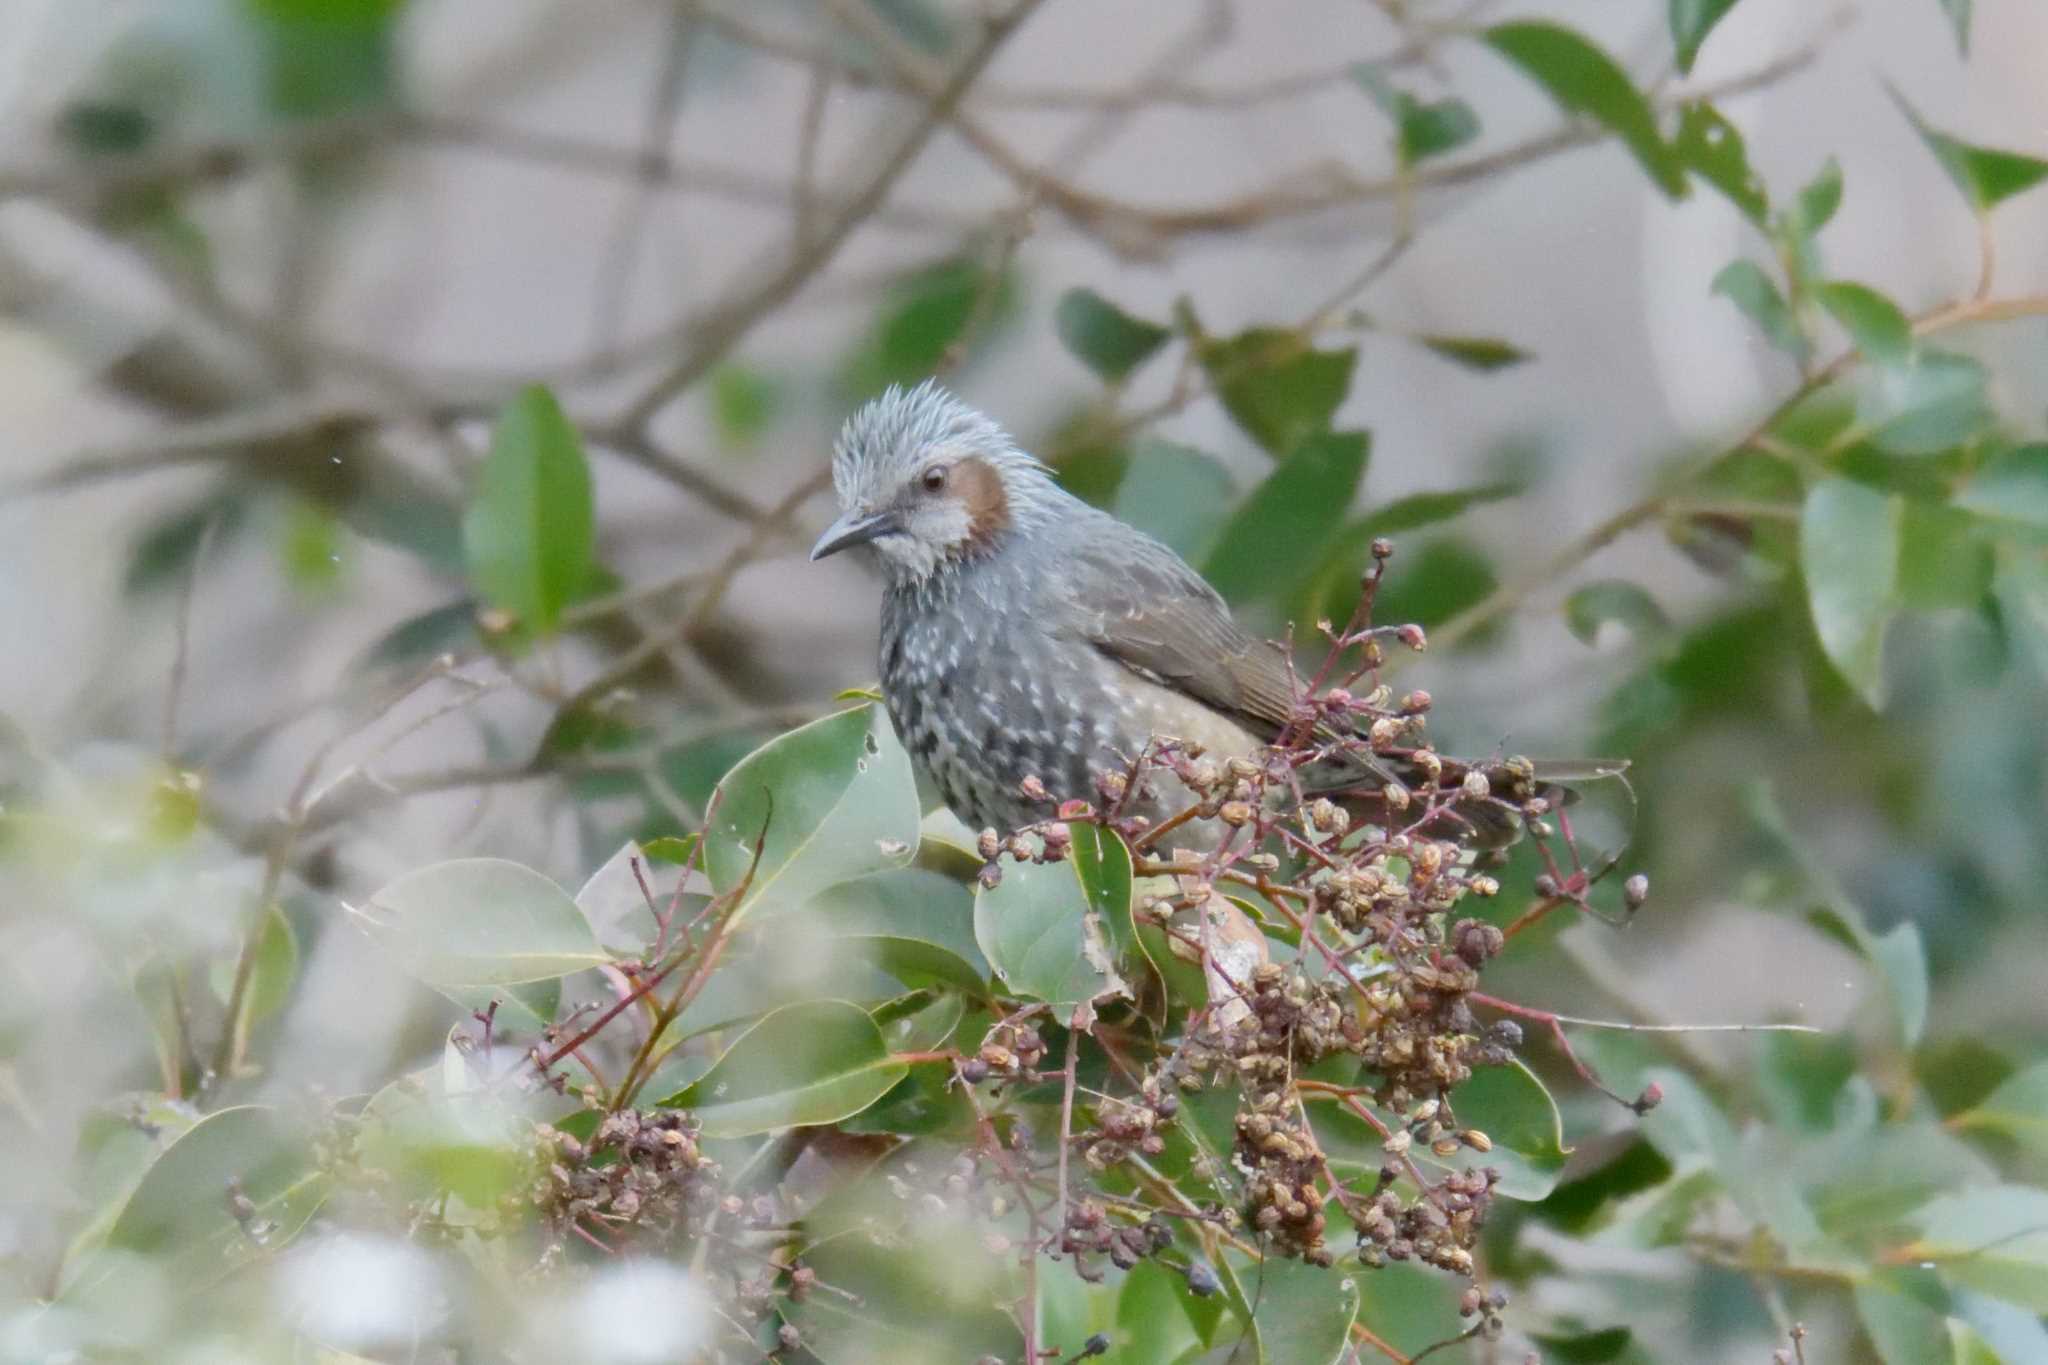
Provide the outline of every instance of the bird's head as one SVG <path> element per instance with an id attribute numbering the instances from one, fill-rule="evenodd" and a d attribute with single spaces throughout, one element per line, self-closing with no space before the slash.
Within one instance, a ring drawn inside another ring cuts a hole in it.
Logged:
<path id="1" fill-rule="evenodd" d="M 811 550 L 813 561 L 863 543 L 875 549 L 893 581 L 914 583 L 998 549 L 1011 534 L 1045 511 L 1059 493 L 1045 466 L 1020 450 L 1001 427 L 930 380 L 908 391 L 893 386 L 853 414 L 843 427 L 834 450 L 833 477 L 841 513 Z"/>

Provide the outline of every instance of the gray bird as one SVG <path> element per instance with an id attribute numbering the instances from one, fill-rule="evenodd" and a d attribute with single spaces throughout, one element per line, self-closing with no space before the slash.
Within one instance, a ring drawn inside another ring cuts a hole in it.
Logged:
<path id="1" fill-rule="evenodd" d="M 918 767 L 969 828 L 1009 830 L 1048 814 L 1021 793 L 1024 779 L 1036 776 L 1054 796 L 1093 798 L 1095 773 L 1124 768 L 1154 735 L 1196 741 L 1220 757 L 1248 755 L 1280 734 L 1293 718 L 1296 690 L 1281 649 L 1244 631 L 1217 592 L 1171 549 L 1068 493 L 997 424 L 929 381 L 907 392 L 893 387 L 849 418 L 835 446 L 832 473 L 842 512 L 810 551 L 813 561 L 859 545 L 874 551 L 887 575 L 880 634 L 880 686 L 894 726 Z"/>

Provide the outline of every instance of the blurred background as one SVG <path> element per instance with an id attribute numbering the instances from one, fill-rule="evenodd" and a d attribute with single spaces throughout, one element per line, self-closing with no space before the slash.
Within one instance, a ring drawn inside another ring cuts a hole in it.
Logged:
<path id="1" fill-rule="evenodd" d="M 878 581 L 849 560 L 803 557 L 832 512 L 825 468 L 838 423 L 880 387 L 938 372 L 1085 495 L 1174 542 L 1269 634 L 1345 613 L 1374 534 L 1397 543 L 1381 620 L 1420 620 L 1435 642 L 1399 679 L 1431 690 L 1446 749 L 1628 756 L 1634 792 L 1589 816 L 1589 839 L 1650 876 L 1652 899 L 1621 928 L 1561 915 L 1517 942 L 1493 989 L 1564 1013 L 1656 1023 L 1804 1022 L 1825 1036 L 1589 1034 L 1582 1054 L 1627 1095 L 1650 1064 L 1683 1067 L 1734 1147 L 1651 1141 L 1553 1062 L 1580 1203 L 1507 1215 L 1496 1270 L 1526 1309 L 1508 1343 L 1458 1345 L 1445 1358 L 1766 1362 L 1804 1319 L 1806 1360 L 2048 1359 L 2048 1218 L 1981 1229 L 2006 1260 L 1871 1299 L 1927 1199 L 2008 1188 L 2007 1210 L 2048 1207 L 2044 973 L 2048 968 L 2048 451 L 2043 451 L 2048 195 L 2026 193 L 2048 148 L 2048 11 L 2022 0 L 1672 0 L 1266 0 L 1262 4 L 959 0 L 0 0 L 0 795 L 8 816 L 0 898 L 0 1293 L 0 1355 L 47 1356 L 51 1276 L 104 1197 L 81 1145 L 118 1097 L 160 1091 L 209 1109 L 162 1058 L 144 960 L 157 951 L 214 962 L 170 1008 L 218 1018 L 244 903 L 282 904 L 296 973 L 257 1021 L 240 1099 L 367 1092 L 438 1050 L 448 1009 L 347 928 L 336 906 L 436 859 L 502 854 L 574 887 L 627 839 L 693 830 L 730 764 L 872 678 Z M 529 383 L 550 388 L 580 440 L 596 502 L 591 568 L 542 622 L 478 581 L 463 535 L 498 414 Z M 1704 1169 L 1734 1190 L 1718 1213 L 1693 1194 L 1661 1240 L 1617 1219 Z M 1328 426 L 1371 433 L 1367 463 L 1332 475 L 1289 465 L 1294 437 Z M 322 1270 L 387 1303 L 408 1275 L 389 1249 Z M 1796 1216 L 1738 1188 L 1764 1166 L 1794 1172 Z M 1535 1343 L 1555 1322 L 1631 1328 L 1608 1348 Z M 1818 1219 L 1830 1251 L 1804 1270 L 1784 1219 Z M 1585 49 L 1501 37 L 1509 20 L 1566 29 Z M 556 1359 L 688 1359 L 671 1343 Z M 647 1270 L 618 1300 L 695 1292 Z"/>

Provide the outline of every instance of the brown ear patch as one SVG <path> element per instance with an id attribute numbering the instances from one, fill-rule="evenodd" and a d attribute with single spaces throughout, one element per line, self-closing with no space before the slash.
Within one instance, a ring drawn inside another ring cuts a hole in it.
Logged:
<path id="1" fill-rule="evenodd" d="M 1011 523 L 1010 505 L 1000 474 L 987 461 L 970 457 L 960 461 L 951 472 L 952 491 L 966 509 L 969 527 L 964 549 L 977 550 L 988 548 Z"/>

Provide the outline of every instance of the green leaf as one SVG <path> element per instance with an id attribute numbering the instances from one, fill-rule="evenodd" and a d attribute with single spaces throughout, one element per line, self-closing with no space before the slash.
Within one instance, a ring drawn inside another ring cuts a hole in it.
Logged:
<path id="1" fill-rule="evenodd" d="M 2010 1184 L 1970 1189 L 1931 1201 L 1914 1216 L 1919 1238 L 1901 1252 L 1916 1259 L 1936 1262 L 1949 1281 L 2008 1301 L 2038 1313 L 2048 1312 L 2048 1190 Z"/>
<path id="2" fill-rule="evenodd" d="M 299 967 L 299 951 L 296 933 L 281 909 L 273 907 L 265 917 L 251 976 L 247 985 L 244 1005 L 246 1021 L 252 1023 L 275 1013 L 287 1003 Z M 231 995 L 235 964 L 225 959 L 214 963 L 209 973 L 209 982 L 218 1000 L 224 1005 Z"/>
<path id="3" fill-rule="evenodd" d="M 1895 1272 L 1880 1274 L 1855 1285 L 1853 1295 L 1860 1321 L 1883 1365 L 1929 1365 L 1949 1358 L 1950 1338 L 1943 1308 L 1927 1299 L 1944 1297 L 1938 1284 L 1922 1285 L 1915 1282 L 1926 1274 L 1908 1275 Z"/>
<path id="4" fill-rule="evenodd" d="M 1882 709 L 1885 697 L 1882 657 L 1883 639 L 1894 612 L 1904 501 L 1837 477 L 1816 485 L 1808 495 L 1801 517 L 1800 561 L 1813 620 L 1824 652 L 1848 683 L 1875 709 Z"/>
<path id="5" fill-rule="evenodd" d="M 1368 460 L 1369 438 L 1364 432 L 1333 432 L 1307 436 L 1249 496 L 1233 515 L 1203 567 L 1206 578 L 1227 598 L 1236 601 L 1281 594 L 1295 586 L 1316 564 L 1325 543 L 1339 527 L 1357 493 Z"/>
<path id="6" fill-rule="evenodd" d="M 1155 1260 L 1146 1259 L 1125 1274 L 1116 1302 L 1116 1343 L 1103 1365 L 1171 1365 L 1202 1342 L 1186 1310 L 1188 1294 L 1183 1277 Z"/>
<path id="7" fill-rule="evenodd" d="M 1588 646 L 1596 645 L 1603 624 L 1615 623 L 1644 641 L 1653 641 L 1671 630 L 1670 619 L 1647 591 L 1637 584 L 1622 580 L 1602 580 L 1584 586 L 1572 593 L 1565 604 L 1567 623 L 1574 636 Z"/>
<path id="8" fill-rule="evenodd" d="M 239 1266 L 269 1254 L 296 1235 L 325 1199 L 327 1181 L 315 1164 L 310 1138 L 267 1107 L 235 1107 L 218 1111 L 193 1125 L 158 1157 L 127 1200 L 107 1236 L 107 1249 L 151 1256 L 164 1271 L 189 1284 L 211 1282 Z M 232 1181 L 255 1210 L 248 1229 L 231 1214 L 227 1193 Z M 91 1281 L 95 1273 L 89 1265 L 72 1287 Z"/>
<path id="9" fill-rule="evenodd" d="M 786 931 L 779 918 L 764 933 L 794 932 L 800 941 L 813 942 L 836 961 L 851 956 L 870 961 L 909 987 L 947 986 L 977 997 L 985 995 L 989 968 L 976 941 L 970 894 L 958 881 L 921 868 L 897 868 L 851 880 L 826 889 L 801 912 L 816 934 L 795 925 Z"/>
<path id="10" fill-rule="evenodd" d="M 1819 232 L 1830 222 L 1839 208 L 1843 193 L 1843 178 L 1838 161 L 1830 157 L 1812 181 L 1802 189 L 1796 201 L 1797 229 L 1801 235 L 1809 237 Z"/>
<path id="11" fill-rule="evenodd" d="M 1679 69 L 1682 74 L 1690 74 L 1699 50 L 1712 30 L 1735 5 L 1736 0 L 1669 0 L 1668 19 Z"/>
<path id="12" fill-rule="evenodd" d="M 1929 975 L 1925 949 L 1918 926 L 1906 920 L 1870 940 L 1870 956 L 1888 983 L 1895 1011 L 1905 1044 L 1909 1047 L 1917 1045 L 1924 1034 L 1929 1002 Z"/>
<path id="13" fill-rule="evenodd" d="M 717 368 L 710 377 L 713 420 L 721 437 L 728 445 L 749 446 L 756 442 L 772 423 L 782 402 L 780 386 L 763 372 L 735 363 L 727 363 Z"/>
<path id="14" fill-rule="evenodd" d="M 647 840 L 640 848 L 647 859 L 680 867 L 689 865 L 693 860 L 701 836 L 697 834 L 687 834 L 680 836 L 661 836 Z"/>
<path id="15" fill-rule="evenodd" d="M 1768 193 L 1750 163 L 1742 133 L 1708 101 L 1686 104 L 1681 111 L 1679 127 L 1671 147 L 1680 163 L 1715 187 L 1752 223 L 1763 228 L 1769 215 Z"/>
<path id="16" fill-rule="evenodd" d="M 550 879 L 520 864 L 496 858 L 450 860 L 409 873 L 385 886 L 360 907 L 350 907 L 357 922 L 412 975 L 438 987 L 499 987 L 563 976 L 608 962 L 574 900 Z"/>
<path id="17" fill-rule="evenodd" d="M 1953 498 L 1954 505 L 1993 519 L 2048 528 L 2048 444 L 2028 444 L 1999 452 Z"/>
<path id="18" fill-rule="evenodd" d="M 1110 385 L 1120 383 L 1161 348 L 1172 334 L 1168 327 L 1130 315 L 1091 289 L 1073 287 L 1061 296 L 1054 311 L 1054 328 L 1067 349 Z"/>
<path id="19" fill-rule="evenodd" d="M 500 412 L 488 455 L 479 472 L 476 490 L 461 523 L 469 581 L 485 601 L 542 635 L 553 631 L 565 606 L 587 587 L 593 575 L 594 507 L 591 480 L 580 437 L 546 388 L 530 385 Z"/>
<path id="20" fill-rule="evenodd" d="M 532 1123 L 479 1087 L 462 1057 L 451 1045 L 445 1049 L 440 1075 L 430 1069 L 395 1081 L 375 1094 L 363 1110 L 356 1151 L 366 1170 L 388 1177 L 407 1198 L 437 1202 L 450 1193 L 478 1212 L 489 1210 L 506 1198 L 530 1186 L 533 1176 Z"/>
<path id="21" fill-rule="evenodd" d="M 1996 1132 L 2011 1139 L 2030 1152 L 2048 1158 L 2048 1062 L 2040 1062 L 2011 1076 L 1981 1102 L 1950 1120 L 1951 1124 L 1959 1129 Z"/>
<path id="22" fill-rule="evenodd" d="M 880 706 L 861 706 L 834 714 L 779 736 L 741 761 L 719 784 L 704 848 L 704 867 L 716 892 L 731 895 L 746 886 L 736 915 L 767 903 L 796 907 L 830 884 L 909 862 L 918 841 L 919 806 L 909 760 Z"/>
<path id="23" fill-rule="evenodd" d="M 658 1104 L 694 1111 L 708 1136 L 727 1139 L 787 1128 L 832 1123 L 858 1113 L 875 1103 L 908 1072 L 905 1064 L 892 1059 L 879 1028 L 861 1007 L 844 1001 L 824 1000 L 778 1008 L 742 1034 L 701 1079 Z"/>
<path id="24" fill-rule="evenodd" d="M 1711 282 L 1710 292 L 1727 297 L 1762 330 L 1773 345 L 1796 358 L 1805 359 L 1811 347 L 1796 318 L 1774 282 L 1759 266 L 1747 260 L 1736 260 L 1724 267 Z"/>
<path id="25" fill-rule="evenodd" d="M 1821 304 L 1849 334 L 1852 341 L 1866 358 L 1881 365 L 1904 364 L 1910 358 L 1913 342 L 1911 324 L 1903 312 L 1886 296 L 1859 283 L 1836 281 L 1819 285 L 1813 293 Z"/>
<path id="26" fill-rule="evenodd" d="M 2000 545 L 1992 580 L 1992 591 L 2008 640 L 2039 677 L 2048 680 L 2048 555 L 2038 546 Z"/>
<path id="27" fill-rule="evenodd" d="M 1191 562 L 1200 562 L 1226 521 L 1237 493 L 1228 470 L 1215 458 L 1201 451 L 1148 437 L 1134 448 L 1111 509 L 1120 520 L 1162 541 Z"/>
<path id="28" fill-rule="evenodd" d="M 1254 328 L 1227 339 L 1205 339 L 1198 344 L 1198 356 L 1226 409 L 1243 430 L 1271 454 L 1286 454 L 1310 434 L 1327 431 L 1336 411 L 1348 393 L 1357 355 L 1355 348 L 1330 351 L 1316 350 L 1296 331 L 1274 328 Z"/>
<path id="29" fill-rule="evenodd" d="M 1347 533 L 1346 542 L 1357 541 L 1357 550 L 1347 562 L 1346 570 L 1355 576 L 1366 544 L 1373 538 L 1395 535 L 1452 520 L 1473 507 L 1518 496 L 1526 490 L 1521 483 L 1497 482 L 1458 489 L 1412 494 L 1371 509 L 1358 521 L 1356 533 Z"/>
<path id="30" fill-rule="evenodd" d="M 955 345 L 968 342 L 970 357 L 1014 314 L 1017 290 L 1013 271 L 993 280 L 983 263 L 963 259 L 940 263 L 892 286 L 884 303 L 883 312 L 868 340 L 850 358 L 841 374 L 841 386 L 853 400 L 875 395 L 891 384 L 911 385 L 932 374 Z M 979 322 L 973 335 L 968 337 L 969 325 Z"/>
<path id="31" fill-rule="evenodd" d="M 1951 1365 L 2009 1365 L 2009 1361 L 1990 1345 L 1974 1327 L 1951 1318 L 1947 1324 L 1953 1353 Z M 1961 0 L 1966 6 L 1968 0 Z"/>
<path id="32" fill-rule="evenodd" d="M 1431 351 L 1466 367 L 1487 372 L 1511 367 L 1533 358 L 1531 354 L 1501 339 L 1434 335 L 1424 335 L 1414 338 Z"/>
<path id="33" fill-rule="evenodd" d="M 1350 1358 L 1350 1331 L 1360 1308 L 1359 1273 L 1325 1269 L 1276 1255 L 1267 1257 L 1253 1272 L 1258 1336 L 1265 1365 L 1333 1365 Z"/>
<path id="34" fill-rule="evenodd" d="M 1498 24 L 1484 31 L 1483 40 L 1541 85 L 1564 110 L 1590 117 L 1620 137 L 1666 195 L 1674 199 L 1685 197 L 1686 183 L 1680 162 L 1659 133 L 1652 109 L 1624 71 L 1611 57 L 1576 32 L 1554 24 L 1531 21 Z"/>
<path id="35" fill-rule="evenodd" d="M 1499 583 L 1491 564 L 1482 552 L 1462 538 L 1444 538 L 1431 541 L 1414 550 L 1405 549 L 1393 562 L 1395 567 L 1381 588 L 1376 603 L 1376 620 L 1386 623 L 1415 622 L 1432 628 L 1485 598 Z M 1471 642 L 1484 641 L 1484 632 L 1469 638 Z"/>
<path id="36" fill-rule="evenodd" d="M 1394 86 L 1376 64 L 1362 62 L 1352 68 L 1352 76 L 1396 125 L 1396 153 L 1402 166 L 1411 167 L 1431 157 L 1447 153 L 1472 141 L 1480 133 L 1480 121 L 1468 103 L 1453 96 L 1426 102 Z"/>
<path id="37" fill-rule="evenodd" d="M 1002 876 L 996 887 L 977 890 L 974 909 L 975 936 L 990 965 L 1009 991 L 1053 1004 L 1063 1023 L 1074 1006 L 1106 994 L 1127 991 L 1113 958 L 1117 919 L 1128 919 L 1131 890 L 1131 855 L 1115 834 L 1091 825 L 1074 824 L 1072 828 L 1073 853 L 1062 863 L 1002 863 Z"/>
<path id="38" fill-rule="evenodd" d="M 1545 1199 L 1557 1185 L 1571 1151 L 1563 1145 L 1562 1120 L 1553 1098 L 1538 1078 L 1518 1059 L 1505 1065 L 1479 1068 L 1454 1094 L 1455 1111 L 1460 1125 L 1485 1133 L 1493 1145 L 1488 1153 L 1466 1148 L 1447 1160 L 1421 1150 L 1419 1159 L 1426 1164 L 1458 1169 L 1491 1166 L 1501 1171 L 1498 1193 L 1508 1198 L 1527 1201 Z"/>
<path id="39" fill-rule="evenodd" d="M 1996 419 L 1987 394 L 1988 375 L 1982 363 L 1969 356 L 1922 348 L 1907 363 L 1867 368 L 1857 398 L 1857 422 L 1870 429 L 1869 440 L 1878 448 L 1890 454 L 1912 456 L 1941 454 L 1978 436 Z"/>
<path id="40" fill-rule="evenodd" d="M 2048 177 L 2048 162 L 2020 153 L 1976 146 L 1959 140 L 1927 124 L 1896 89 L 1887 86 L 1894 101 L 1975 211 L 1984 213 L 2006 199 L 2029 190 Z"/>

